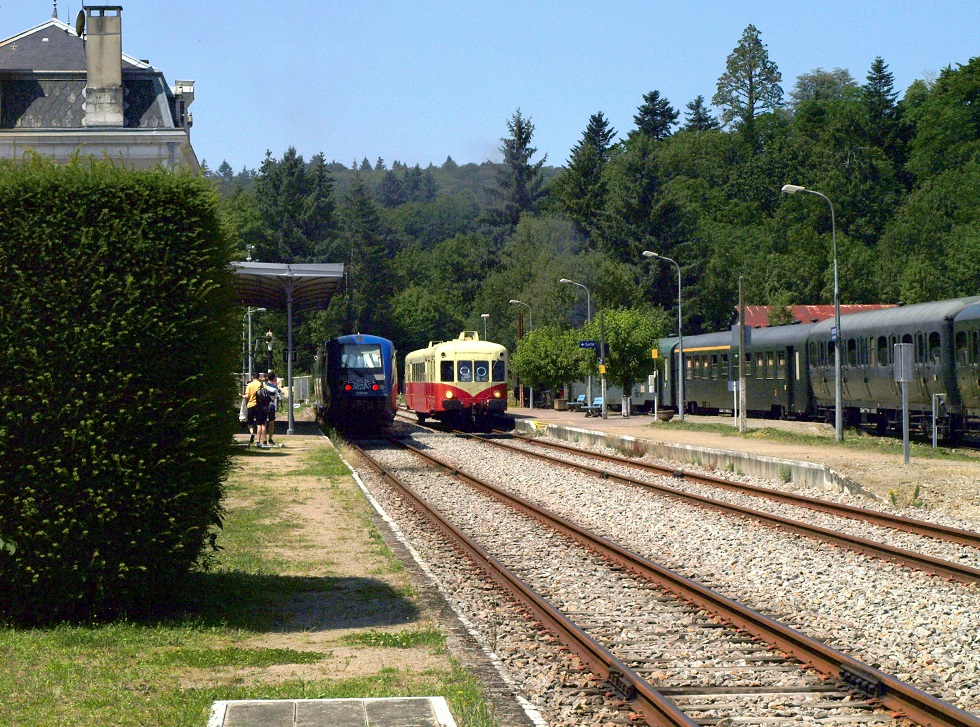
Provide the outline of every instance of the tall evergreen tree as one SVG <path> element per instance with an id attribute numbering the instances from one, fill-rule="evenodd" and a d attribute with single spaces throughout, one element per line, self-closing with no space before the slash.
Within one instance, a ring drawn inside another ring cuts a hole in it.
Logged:
<path id="1" fill-rule="evenodd" d="M 572 149 L 565 171 L 553 182 L 552 192 L 566 213 L 575 224 L 579 232 L 588 237 L 596 225 L 605 206 L 607 189 L 603 174 L 616 132 L 600 112 L 591 116 L 583 137 Z"/>
<path id="2" fill-rule="evenodd" d="M 394 208 L 406 201 L 403 185 L 393 170 L 387 170 L 377 188 L 377 197 L 380 204 L 386 208 Z"/>
<path id="3" fill-rule="evenodd" d="M 531 159 L 538 151 L 530 145 L 535 127 L 529 118 L 524 118 L 519 108 L 507 123 L 510 136 L 501 138 L 504 167 L 497 174 L 497 187 L 493 192 L 501 202 L 500 206 L 490 211 L 489 216 L 491 223 L 500 226 L 513 226 L 517 224 L 522 213 L 535 211 L 544 194 L 542 168 L 547 156 L 532 164 Z"/>
<path id="4" fill-rule="evenodd" d="M 873 61 L 867 77 L 867 83 L 862 87 L 869 119 L 873 123 L 880 123 L 894 114 L 896 100 L 898 95 L 894 90 L 894 77 L 882 57 L 878 56 Z"/>
<path id="5" fill-rule="evenodd" d="M 375 171 L 385 171 L 386 167 L 385 163 L 382 157 L 379 156 L 376 162 L 374 167 Z"/>
<path id="6" fill-rule="evenodd" d="M 638 113 L 633 117 L 637 128 L 628 134 L 630 139 L 636 134 L 645 134 L 657 140 L 662 140 L 670 136 L 672 126 L 676 124 L 679 114 L 669 103 L 666 98 L 661 98 L 659 91 L 655 90 L 643 95 L 644 103 L 638 107 Z"/>
<path id="7" fill-rule="evenodd" d="M 720 126 L 719 122 L 712 116 L 705 105 L 703 96 L 699 95 L 692 101 L 687 104 L 688 113 L 683 128 L 686 131 L 693 131 L 697 132 L 718 129 Z"/>
<path id="8" fill-rule="evenodd" d="M 341 228 L 341 245 L 343 249 L 345 268 L 344 333 L 362 332 L 390 336 L 388 317 L 393 291 L 393 275 L 390 264 L 386 233 L 374 202 L 361 177 L 358 173 L 352 180 L 340 208 Z"/>
<path id="9" fill-rule="evenodd" d="M 713 105 L 722 109 L 722 123 L 727 124 L 733 122 L 747 133 L 753 131 L 755 117 L 766 111 L 773 111 L 782 105 L 781 75 L 775 63 L 770 60 L 765 45 L 761 42 L 759 30 L 750 24 L 744 31 L 741 40 L 726 61 L 726 71 L 718 80 L 716 93 L 711 101 Z"/>

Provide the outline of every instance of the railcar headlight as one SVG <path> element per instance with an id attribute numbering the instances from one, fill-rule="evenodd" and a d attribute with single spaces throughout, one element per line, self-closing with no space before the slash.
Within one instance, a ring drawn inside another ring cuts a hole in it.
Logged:
<path id="1" fill-rule="evenodd" d="M 501 396 L 501 394 L 499 390 L 495 390 L 493 393 L 494 398 L 498 398 L 498 400 Z"/>
<path id="2" fill-rule="evenodd" d="M 446 391 L 446 393 L 445 395 L 447 399 L 452 399 L 453 397 L 453 392 L 451 391 Z"/>

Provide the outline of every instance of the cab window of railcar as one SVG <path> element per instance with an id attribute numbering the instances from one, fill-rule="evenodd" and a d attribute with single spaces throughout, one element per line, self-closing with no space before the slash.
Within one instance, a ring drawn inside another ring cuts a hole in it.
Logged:
<path id="1" fill-rule="evenodd" d="M 930 332 L 928 339 L 929 353 L 931 361 L 934 365 L 938 365 L 940 363 L 941 355 L 941 338 L 939 332 Z"/>
<path id="2" fill-rule="evenodd" d="M 374 369 L 379 370 L 384 368 L 380 346 L 371 344 L 347 344 L 342 347 L 341 354 L 341 367 L 349 369 L 368 370 Z"/>
<path id="3" fill-rule="evenodd" d="M 965 331 L 960 331 L 956 333 L 955 341 L 956 357 L 956 361 L 958 365 L 964 365 L 968 363 L 967 335 Z"/>
<path id="4" fill-rule="evenodd" d="M 493 382 L 502 382 L 506 380 L 506 365 L 504 360 L 494 360 L 492 366 L 492 378 Z"/>
<path id="5" fill-rule="evenodd" d="M 474 364 L 475 382 L 490 382 L 490 375 L 489 362 L 477 360 Z"/>
<path id="6" fill-rule="evenodd" d="M 889 365 L 889 358 L 888 354 L 889 350 L 887 339 L 885 336 L 879 336 L 877 340 L 877 362 L 879 366 L 885 366 Z"/>
<path id="7" fill-rule="evenodd" d="M 444 382 L 452 382 L 455 380 L 454 375 L 454 361 L 442 361 L 440 367 L 440 380 Z"/>
<path id="8" fill-rule="evenodd" d="M 473 362 L 470 360 L 459 360 L 456 367 L 457 375 L 457 381 L 461 383 L 469 383 L 473 381 Z"/>
<path id="9" fill-rule="evenodd" d="M 777 357 L 776 378 L 779 380 L 785 380 L 786 376 L 786 355 L 784 351 L 777 352 Z"/>

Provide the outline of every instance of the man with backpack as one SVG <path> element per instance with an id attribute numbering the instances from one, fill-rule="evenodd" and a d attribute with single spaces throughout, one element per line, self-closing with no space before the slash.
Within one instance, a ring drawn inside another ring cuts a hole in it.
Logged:
<path id="1" fill-rule="evenodd" d="M 265 387 L 270 397 L 268 408 L 267 423 L 265 429 L 265 441 L 268 446 L 273 447 L 277 446 L 274 441 L 276 413 L 278 404 L 282 397 L 281 390 L 278 385 L 276 374 L 270 370 L 265 382 Z"/>
<path id="2" fill-rule="evenodd" d="M 265 386 L 264 374 L 253 375 L 253 379 L 246 388 L 244 396 L 247 402 L 247 422 L 250 432 L 249 447 L 258 436 L 257 447 L 267 447 L 263 442 L 268 414 L 268 409 L 271 398 Z"/>

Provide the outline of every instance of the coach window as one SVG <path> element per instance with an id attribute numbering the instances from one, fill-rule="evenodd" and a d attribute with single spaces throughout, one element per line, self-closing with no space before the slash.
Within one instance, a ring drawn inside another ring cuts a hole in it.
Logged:
<path id="1" fill-rule="evenodd" d="M 506 365 L 503 359 L 493 361 L 492 366 L 492 380 L 495 382 L 502 382 L 506 380 Z"/>
<path id="2" fill-rule="evenodd" d="M 786 356 L 785 351 L 779 351 L 777 354 L 777 363 L 776 378 L 780 380 L 785 380 L 786 376 Z"/>
<path id="3" fill-rule="evenodd" d="M 694 357 L 686 357 L 686 371 L 685 376 L 686 380 L 692 380 L 693 376 L 694 366 Z"/>
<path id="4" fill-rule="evenodd" d="M 473 381 L 473 362 L 466 360 L 459 360 L 457 363 L 457 381 L 461 383 L 468 383 Z"/>
<path id="5" fill-rule="evenodd" d="M 766 352 L 766 379 L 774 379 L 775 375 L 775 357 L 773 352 Z"/>
<path id="6" fill-rule="evenodd" d="M 452 361 L 442 361 L 440 369 L 440 379 L 444 382 L 454 382 L 454 365 Z"/>
<path id="7" fill-rule="evenodd" d="M 956 333 L 955 341 L 956 361 L 958 365 L 964 365 L 968 363 L 967 336 L 965 331 L 960 331 Z"/>
<path id="8" fill-rule="evenodd" d="M 747 352 L 745 355 L 745 378 L 751 378 L 753 374 L 752 371 L 753 358 L 752 354 Z"/>
<path id="9" fill-rule="evenodd" d="M 722 354 L 721 359 L 722 370 L 725 374 L 725 378 L 729 380 L 733 378 L 732 375 L 733 368 L 729 363 L 729 358 L 728 354 Z"/>
<path id="10" fill-rule="evenodd" d="M 941 338 L 939 332 L 931 332 L 929 335 L 928 340 L 930 360 L 933 365 L 939 365 L 941 356 Z"/>
<path id="11" fill-rule="evenodd" d="M 877 362 L 879 366 L 885 366 L 889 365 L 889 349 L 887 339 L 885 336 L 879 336 L 877 340 Z"/>
<path id="12" fill-rule="evenodd" d="M 474 361 L 475 379 L 476 382 L 489 382 L 490 378 L 489 363 L 486 361 Z"/>
<path id="13" fill-rule="evenodd" d="M 860 366 L 868 366 L 870 362 L 869 357 L 869 339 L 862 337 L 859 341 L 859 358 L 858 362 Z"/>
<path id="14" fill-rule="evenodd" d="M 925 336 L 921 333 L 917 333 L 915 337 L 915 363 L 926 363 L 926 357 Z"/>
<path id="15" fill-rule="evenodd" d="M 971 361 L 975 364 L 980 362 L 980 331 L 974 331 L 971 333 L 972 345 L 971 349 L 972 355 Z"/>

